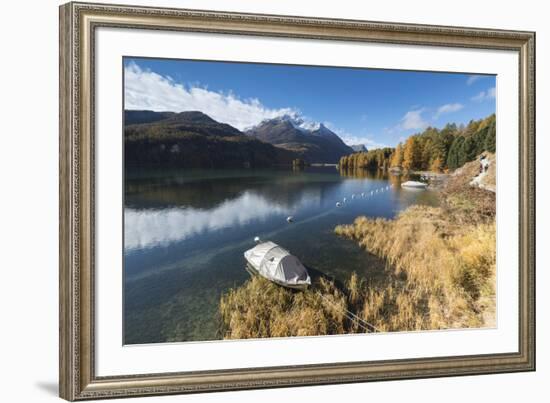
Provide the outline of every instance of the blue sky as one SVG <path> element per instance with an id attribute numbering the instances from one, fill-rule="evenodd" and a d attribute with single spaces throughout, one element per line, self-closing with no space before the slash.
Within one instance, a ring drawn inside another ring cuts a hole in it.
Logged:
<path id="1" fill-rule="evenodd" d="M 189 110 L 200 110 L 215 119 L 243 130 L 266 119 L 286 114 L 294 115 L 308 122 L 324 123 L 338 134 L 349 144 L 365 144 L 371 148 L 385 145 L 394 146 L 408 136 L 421 131 L 428 126 L 442 127 L 449 122 L 463 123 L 495 113 L 496 107 L 495 95 L 496 77 L 467 74 L 301 66 L 157 59 L 125 58 L 125 108 L 178 111 Z"/>

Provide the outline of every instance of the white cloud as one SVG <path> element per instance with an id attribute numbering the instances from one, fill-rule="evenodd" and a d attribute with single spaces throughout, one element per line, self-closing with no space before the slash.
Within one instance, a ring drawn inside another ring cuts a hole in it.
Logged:
<path id="1" fill-rule="evenodd" d="M 421 114 L 425 112 L 425 108 L 413 110 L 407 112 L 401 120 L 399 127 L 405 130 L 414 130 L 426 128 L 428 124 L 423 118 Z"/>
<path id="2" fill-rule="evenodd" d="M 482 102 L 487 100 L 494 99 L 496 95 L 496 89 L 495 87 L 491 87 L 486 91 L 482 91 L 478 94 L 470 99 L 473 101 L 478 102 Z"/>
<path id="3" fill-rule="evenodd" d="M 349 146 L 356 145 L 364 145 L 370 150 L 372 149 L 388 147 L 386 144 L 377 142 L 377 141 L 372 139 L 369 135 L 361 136 L 355 135 L 344 130 L 334 126 L 331 122 L 323 122 L 324 125 L 339 136 L 345 144 Z"/>
<path id="4" fill-rule="evenodd" d="M 478 75 L 470 75 L 467 79 L 466 83 L 467 83 L 468 86 L 472 85 L 474 83 L 483 77 L 484 76 Z"/>
<path id="5" fill-rule="evenodd" d="M 434 115 L 433 119 L 437 119 L 442 115 L 459 111 L 459 110 L 463 109 L 463 105 L 459 103 L 454 103 L 450 104 L 446 104 L 439 107 Z"/>
<path id="6" fill-rule="evenodd" d="M 196 86 L 186 86 L 175 82 L 171 77 L 160 75 L 152 71 L 143 69 L 134 62 L 125 67 L 125 109 L 146 109 L 156 111 L 170 111 L 177 112 L 195 110 L 201 111 L 218 121 L 229 124 L 241 130 L 254 126 L 264 120 L 286 115 L 297 116 L 299 111 L 292 108 L 271 109 L 265 106 L 257 98 L 247 99 L 241 99 L 233 93 L 224 93 L 212 91 Z"/>
<path id="7" fill-rule="evenodd" d="M 363 137 L 340 133 L 339 135 L 343 142 L 349 146 L 356 145 L 364 145 L 369 150 L 380 148 L 388 147 L 389 146 L 383 143 L 380 143 L 372 139 L 367 137 Z"/>

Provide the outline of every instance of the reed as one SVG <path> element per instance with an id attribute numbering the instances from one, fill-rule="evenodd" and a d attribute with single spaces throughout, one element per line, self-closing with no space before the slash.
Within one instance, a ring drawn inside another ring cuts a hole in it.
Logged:
<path id="1" fill-rule="evenodd" d="M 378 328 L 389 331 L 474 327 L 483 326 L 492 322 L 486 313 L 494 303 L 495 286 L 496 240 L 494 222 L 468 225 L 461 225 L 445 220 L 444 209 L 413 205 L 394 220 L 359 218 L 352 224 L 336 227 L 335 233 L 355 240 L 363 247 L 387 260 L 389 274 L 385 284 L 370 288 L 365 293 L 362 318 Z"/>
<path id="2" fill-rule="evenodd" d="M 297 292 L 276 285 L 256 275 L 242 286 L 223 295 L 220 302 L 221 329 L 223 337 L 231 339 L 320 335 L 345 333 L 349 326 L 345 314 L 347 307 L 347 301 L 344 295 L 332 282 L 322 278 L 315 283 L 315 287 L 319 292 L 308 291 L 304 292 Z"/>

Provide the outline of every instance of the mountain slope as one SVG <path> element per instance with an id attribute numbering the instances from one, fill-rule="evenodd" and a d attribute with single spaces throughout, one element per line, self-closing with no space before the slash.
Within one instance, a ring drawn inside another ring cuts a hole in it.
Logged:
<path id="1" fill-rule="evenodd" d="M 365 146 L 364 144 L 358 144 L 357 145 L 353 145 L 349 146 L 353 149 L 354 152 L 368 152 L 368 150 Z"/>
<path id="2" fill-rule="evenodd" d="M 244 135 L 239 130 L 227 124 L 220 123 L 214 120 L 204 113 L 196 111 L 188 111 L 179 113 L 153 112 L 148 110 L 148 115 L 152 121 L 139 124 L 126 124 L 126 133 L 134 137 L 144 134 L 148 136 L 152 135 L 173 136 L 180 136 L 187 133 L 220 136 L 224 137 Z"/>
<path id="3" fill-rule="evenodd" d="M 157 112 L 149 110 L 124 110 L 124 124 L 127 125 L 135 124 L 150 123 L 169 118 L 176 114 L 173 112 Z"/>
<path id="4" fill-rule="evenodd" d="M 202 112 L 194 111 L 177 113 L 169 112 L 137 111 L 125 111 L 125 119 L 130 123 L 125 125 L 124 135 L 125 143 L 125 163 L 127 167 L 146 167 L 150 166 L 188 168 L 262 167 L 266 167 L 280 164 L 290 164 L 296 154 L 245 135 L 237 129 L 229 125 L 217 122 Z"/>
<path id="5" fill-rule="evenodd" d="M 350 154 L 354 151 L 348 146 L 333 132 L 322 124 L 306 126 L 303 121 L 294 118 L 289 116 L 284 116 L 264 121 L 253 128 L 246 131 L 245 133 L 250 136 L 271 144 L 283 149 L 290 150 L 297 153 L 309 163 L 337 163 L 342 156 Z"/>

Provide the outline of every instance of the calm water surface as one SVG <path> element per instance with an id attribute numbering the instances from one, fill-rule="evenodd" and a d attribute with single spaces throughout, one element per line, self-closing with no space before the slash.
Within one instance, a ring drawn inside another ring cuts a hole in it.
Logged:
<path id="1" fill-rule="evenodd" d="M 124 221 L 125 344 L 219 339 L 217 316 L 218 302 L 222 293 L 245 282 L 250 277 L 245 270 L 244 251 L 254 246 L 254 236 L 276 242 L 298 257 L 308 267 L 344 282 L 353 271 L 372 280 L 385 274 L 379 259 L 358 247 L 354 242 L 337 237 L 333 231 L 335 225 L 350 223 L 359 215 L 391 218 L 411 204 L 436 204 L 436 197 L 432 191 L 416 191 L 401 189 L 399 177 L 365 171 L 342 175 L 333 166 L 299 171 L 286 170 L 154 171 L 126 173 Z M 369 195 L 371 191 L 385 188 L 391 184 L 393 188 Z M 346 197 L 348 201 L 338 208 L 335 203 Z M 287 223 L 286 218 L 292 214 L 294 223 Z"/>

